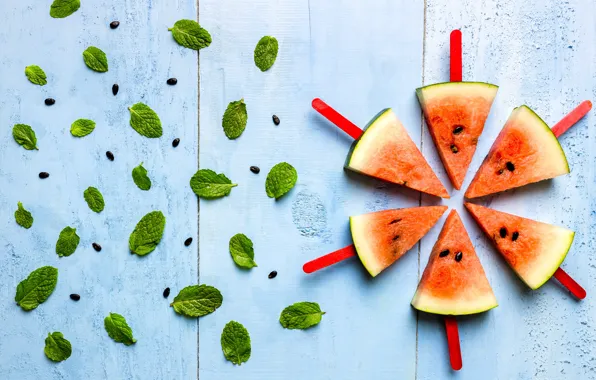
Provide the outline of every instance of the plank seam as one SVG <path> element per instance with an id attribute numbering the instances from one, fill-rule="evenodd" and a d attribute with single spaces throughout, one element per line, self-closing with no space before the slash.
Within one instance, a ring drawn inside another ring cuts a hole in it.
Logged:
<path id="1" fill-rule="evenodd" d="M 197 124 L 197 171 L 200 167 L 200 137 L 201 133 L 200 128 L 200 98 L 201 94 L 200 83 L 200 51 L 197 51 Z M 197 196 L 197 241 L 196 245 L 197 259 L 197 284 L 200 284 L 200 202 Z M 200 322 L 200 318 L 197 318 L 197 370 L 197 380 L 200 378 L 200 335 L 199 330 Z M 200 10 L 200 0 L 196 0 L 196 16 L 197 22 L 199 22 Z"/>

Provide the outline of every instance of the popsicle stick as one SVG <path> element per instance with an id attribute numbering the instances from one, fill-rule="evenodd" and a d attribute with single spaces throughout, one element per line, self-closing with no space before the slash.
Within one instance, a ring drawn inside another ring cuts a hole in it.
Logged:
<path id="1" fill-rule="evenodd" d="M 315 98 L 312 102 L 312 107 L 323 116 L 353 138 L 357 139 L 364 133 L 361 129 L 339 113 L 319 98 Z"/>
<path id="2" fill-rule="evenodd" d="M 450 82 L 462 82 L 462 34 L 460 30 L 453 30 L 450 35 Z"/>
<path id="3" fill-rule="evenodd" d="M 558 268 L 554 274 L 554 277 L 566 288 L 576 297 L 580 300 L 585 298 L 587 294 L 585 290 L 562 269 Z"/>
<path id="4" fill-rule="evenodd" d="M 354 245 L 351 245 L 338 250 L 313 260 L 303 265 L 303 271 L 306 273 L 312 273 L 314 272 L 332 265 L 349 258 L 357 255 Z"/>
<path id="5" fill-rule="evenodd" d="M 590 111 L 592 107 L 592 101 L 586 100 L 565 116 L 565 117 L 552 127 L 553 132 L 557 138 L 559 137 L 574 125 Z"/>
<path id="6" fill-rule="evenodd" d="M 444 317 L 449 353 L 450 361 L 452 369 L 457 371 L 462 368 L 462 360 L 459 337 L 458 327 L 456 318 L 453 316 L 446 316 Z"/>

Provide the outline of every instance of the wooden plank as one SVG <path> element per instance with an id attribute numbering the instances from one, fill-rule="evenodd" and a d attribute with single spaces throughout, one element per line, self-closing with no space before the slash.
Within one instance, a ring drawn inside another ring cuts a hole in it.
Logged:
<path id="1" fill-rule="evenodd" d="M 464 1 L 460 3 L 442 0 L 427 0 L 424 82 L 429 84 L 448 80 L 449 31 L 461 27 L 463 34 L 463 80 L 486 81 L 500 85 L 500 89 L 473 162 L 461 192 L 454 192 L 449 204 L 460 211 L 500 304 L 498 308 L 478 316 L 460 318 L 460 336 L 462 341 L 463 369 L 456 376 L 461 379 L 594 379 L 594 334 L 591 328 L 595 321 L 595 310 L 589 300 L 596 276 L 592 253 L 596 240 L 591 232 L 596 225 L 594 191 L 595 135 L 588 130 L 594 127 L 594 118 L 591 114 L 560 139 L 572 169 L 570 175 L 487 198 L 483 203 L 500 210 L 567 227 L 576 231 L 575 241 L 562 267 L 588 290 L 588 299 L 579 303 L 552 281 L 536 291 L 529 290 L 504 263 L 463 208 L 462 197 L 472 177 L 513 108 L 527 103 L 551 126 L 583 100 L 594 99 L 595 72 L 593 63 L 596 58 L 594 20 L 595 2 L 546 0 L 542 2 L 488 1 Z M 443 326 L 438 318 L 421 313 L 419 322 L 418 379 L 450 378 L 453 374 L 449 367 Z M 436 231 L 423 240 L 421 252 L 421 261 L 424 266 L 436 237 Z M 424 154 L 439 163 L 433 143 L 425 129 Z"/>
<path id="2" fill-rule="evenodd" d="M 351 243 L 348 225 L 348 216 L 387 208 L 419 205 L 419 195 L 346 173 L 341 169 L 352 140 L 325 121 L 310 108 L 312 98 L 321 97 L 362 127 L 380 108 L 393 107 L 416 141 L 420 141 L 420 112 L 412 89 L 421 84 L 423 2 L 401 1 L 379 1 L 365 4 L 342 0 L 322 1 L 295 0 L 239 2 L 200 1 L 200 23 L 212 32 L 214 43 L 200 54 L 201 97 L 200 102 L 200 166 L 225 173 L 238 185 L 226 199 L 200 202 L 200 282 L 215 285 L 223 292 L 224 304 L 215 314 L 200 319 L 200 379 L 364 379 L 414 378 L 415 365 L 416 319 L 408 305 L 417 283 L 417 248 L 373 280 L 355 259 L 312 275 L 305 275 L 300 269 L 306 261 Z M 226 322 L 236 320 L 247 326 L 252 338 L 252 358 L 239 369 L 225 360 L 220 349 L 220 334 Z M 278 321 L 281 310 L 289 304 L 306 300 L 319 302 L 326 313 L 320 326 L 304 332 L 283 330 Z M 288 161 L 299 171 L 298 185 L 285 197 L 276 202 L 266 197 L 264 183 L 270 167 L 281 161 Z M 221 118 L 228 102 L 244 97 L 249 113 L 247 131 L 236 141 L 227 140 L 221 128 Z M 229 238 L 240 231 L 253 239 L 258 267 L 246 272 L 236 267 L 228 253 Z M 280 41 L 280 55 L 271 70 L 262 74 L 253 63 L 253 48 L 263 35 L 273 35 Z M 276 128 L 270 119 L 276 113 L 282 121 Z M 266 278 L 271 269 L 280 273 L 273 281 Z M 250 164 L 261 167 L 258 176 L 249 171 Z"/>
<path id="3" fill-rule="evenodd" d="M 0 3 L 3 22 L 0 28 L 1 53 L 0 62 L 0 123 L 2 130 L 0 141 L 0 256 L 1 317 L 0 340 L 0 379 L 191 379 L 197 376 L 196 321 L 179 317 L 168 306 L 169 301 L 184 286 L 197 282 L 196 244 L 189 248 L 184 247 L 183 241 L 197 232 L 196 198 L 187 184 L 197 165 L 197 53 L 178 47 L 167 30 L 178 18 L 196 18 L 195 0 L 147 2 L 143 0 L 82 2 L 80 11 L 65 19 L 54 19 L 49 16 L 50 1 L 32 2 L 9 0 Z M 16 285 L 33 270 L 44 265 L 59 267 L 59 282 L 53 295 L 36 310 L 25 314 L 13 301 Z M 165 236 L 156 251 L 143 258 L 128 253 L 128 236 L 143 214 L 156 209 L 162 210 L 167 218 Z M 147 103 L 160 115 L 164 130 L 163 138 L 150 140 L 139 135 L 130 127 L 127 107 L 139 101 Z M 111 311 L 126 316 L 138 341 L 132 348 L 113 342 L 104 331 L 103 319 Z M 43 354 L 44 340 L 50 331 L 61 331 L 72 343 L 73 353 L 70 359 L 60 364 L 50 362 Z M 81 240 L 78 250 L 71 257 L 59 258 L 54 251 L 59 231 L 67 225 L 76 227 Z M 14 123 L 29 123 L 37 132 L 40 151 L 25 151 L 12 140 L 11 129 Z M 89 45 L 98 46 L 108 54 L 110 69 L 105 75 L 93 72 L 83 64 L 82 52 Z M 91 213 L 83 199 L 83 190 L 89 186 L 97 186 L 104 194 L 107 208 L 100 214 Z M 98 122 L 95 131 L 84 139 L 74 139 L 69 132 L 70 125 L 76 118 L 90 118 Z M 131 169 L 142 161 L 154 183 L 149 193 L 140 191 L 131 180 Z M 48 73 L 48 84 L 42 88 L 29 83 L 24 75 L 24 67 L 31 64 L 39 64 Z M 30 231 L 17 226 L 12 217 L 18 201 L 22 201 L 36 218 Z M 173 295 L 167 301 L 161 296 L 165 286 L 171 287 Z M 172 76 L 179 78 L 177 87 L 166 86 L 166 79 Z M 118 30 L 111 30 L 108 25 L 114 18 L 122 22 Z M 120 92 L 115 98 L 111 92 L 112 83 L 120 83 Z M 56 104 L 50 108 L 43 105 L 46 97 L 56 98 Z M 103 246 L 102 252 L 95 252 L 90 245 L 95 240 Z M 70 293 L 81 293 L 81 300 L 75 303 L 68 298 Z M 181 138 L 180 146 L 174 150 L 170 143 L 175 136 Z M 115 154 L 115 162 L 109 162 L 104 154 L 109 149 Z M 37 176 L 41 170 L 51 173 L 48 179 L 40 180 Z"/>

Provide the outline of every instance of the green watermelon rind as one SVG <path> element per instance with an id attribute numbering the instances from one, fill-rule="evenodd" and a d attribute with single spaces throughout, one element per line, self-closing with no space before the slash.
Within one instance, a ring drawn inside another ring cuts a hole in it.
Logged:
<path id="1" fill-rule="evenodd" d="M 553 268 L 546 273 L 549 274 L 542 279 L 535 285 L 531 285 L 514 270 L 517 276 L 529 287 L 533 290 L 537 289 L 544 285 L 549 279 L 551 279 L 554 274 L 561 265 L 565 259 L 571 247 L 575 237 L 575 232 L 570 230 L 569 238 L 569 242 L 566 248 L 560 257 L 560 260 L 554 262 Z"/>
<path id="2" fill-rule="evenodd" d="M 483 85 L 489 88 L 499 88 L 499 86 L 487 82 L 471 81 L 469 82 L 447 82 L 437 83 L 421 87 L 416 89 L 416 93 L 420 103 L 423 107 L 424 99 L 423 92 L 426 91 L 431 90 L 442 87 L 451 86 L 456 86 L 460 87 L 462 84 L 466 85 L 470 84 L 475 85 Z"/>
<path id="3" fill-rule="evenodd" d="M 491 303 L 486 306 L 476 309 L 471 309 L 464 311 L 458 311 L 447 309 L 433 308 L 429 308 L 421 307 L 418 305 L 414 305 L 417 303 L 416 294 L 415 294 L 414 298 L 411 303 L 414 308 L 420 311 L 433 314 L 454 316 L 469 315 L 481 313 L 495 308 L 499 305 L 495 298 L 494 303 Z"/>
<path id="4" fill-rule="evenodd" d="M 357 150 L 358 146 L 365 134 L 369 128 L 373 128 L 376 122 L 380 119 L 387 113 L 391 111 L 391 108 L 385 108 L 376 114 L 367 124 L 364 128 L 361 136 L 356 140 L 352 144 L 348 153 L 345 163 L 344 168 L 358 173 L 362 173 L 359 171 L 349 166 L 353 155 Z"/>
<path id="5" fill-rule="evenodd" d="M 355 226 L 355 218 L 351 216 L 349 219 L 350 229 L 353 241 L 355 248 L 360 260 L 365 268 L 372 277 L 376 277 L 382 270 L 375 270 L 372 265 L 373 257 L 366 254 L 365 250 L 362 243 L 358 238 L 359 234 L 357 232 L 357 226 Z"/>

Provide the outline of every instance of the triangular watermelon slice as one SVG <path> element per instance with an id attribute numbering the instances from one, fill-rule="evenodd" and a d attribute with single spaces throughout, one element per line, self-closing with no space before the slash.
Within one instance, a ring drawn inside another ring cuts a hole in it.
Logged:
<path id="1" fill-rule="evenodd" d="M 346 161 L 345 167 L 356 172 L 405 186 L 423 192 L 445 198 L 449 198 L 447 191 L 422 155 L 418 148 L 409 136 L 406 130 L 391 109 L 384 109 L 368 123 L 361 137 L 353 143 Z"/>
<path id="2" fill-rule="evenodd" d="M 478 140 L 482 132 L 498 89 L 496 85 L 480 82 L 446 82 L 427 86 L 417 89 L 416 93 L 425 116 L 427 125 L 448 175 L 454 187 L 459 190 L 461 187 L 477 146 Z"/>
<path id="3" fill-rule="evenodd" d="M 411 248 L 432 228 L 447 209 L 447 206 L 429 206 L 427 207 L 418 207 L 380 211 L 357 216 L 350 217 L 350 227 L 355 248 L 363 264 L 370 274 L 374 277 L 401 257 Z"/>
<path id="4" fill-rule="evenodd" d="M 464 204 L 479 225 L 518 276 L 532 289 L 537 289 L 550 279 L 566 257 L 574 238 L 574 232 L 567 229 L 517 216 L 469 203 Z"/>
<path id="5" fill-rule="evenodd" d="M 557 138 L 545 122 L 527 106 L 523 105 L 514 109 L 507 122 L 501 131 L 465 194 L 466 198 L 475 198 L 502 191 L 566 174 L 570 171 L 565 154 Z"/>
<path id="6" fill-rule="evenodd" d="M 485 273 L 463 224 L 457 212 L 453 209 L 447 219 L 430 255 L 428 262 L 411 303 L 414 308 L 426 312 L 445 315 L 461 315 L 479 313 L 496 307 L 498 304 Z"/>

